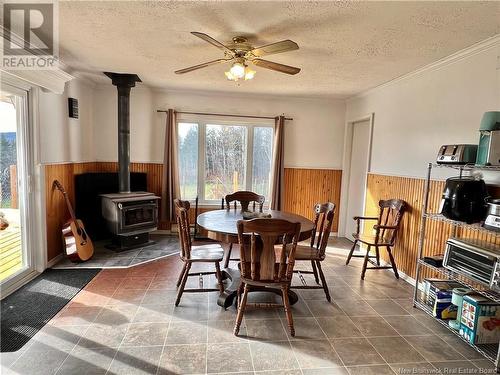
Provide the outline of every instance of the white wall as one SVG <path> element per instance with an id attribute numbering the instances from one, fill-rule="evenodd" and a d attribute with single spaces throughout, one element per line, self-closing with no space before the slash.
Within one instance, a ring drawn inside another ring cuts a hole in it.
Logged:
<path id="1" fill-rule="evenodd" d="M 285 167 L 325 168 L 341 169 L 342 157 L 345 105 L 343 101 L 316 99 L 273 97 L 241 96 L 214 94 L 160 91 L 138 86 L 131 91 L 131 160 L 138 162 L 161 162 L 163 158 L 163 151 L 165 124 L 165 113 L 156 113 L 157 109 L 173 108 L 178 110 L 202 112 L 273 116 L 283 113 L 295 120 L 285 123 Z M 117 160 L 117 147 L 116 88 L 110 85 L 97 87 L 94 95 L 94 122 L 95 154 L 97 160 L 103 161 Z"/>
<path id="2" fill-rule="evenodd" d="M 479 139 L 479 125 L 483 112 L 491 110 L 500 110 L 500 73 L 499 68 L 500 42 L 474 54 L 458 57 L 435 67 L 380 87 L 347 101 L 346 116 L 347 121 L 375 112 L 371 172 L 381 174 L 424 177 L 427 163 L 434 160 L 441 144 L 469 143 L 477 144 Z"/>
<path id="3" fill-rule="evenodd" d="M 483 113 L 488 110 L 500 110 L 500 74 L 498 68 L 500 45 L 496 45 L 472 54 L 463 54 L 444 63 L 380 87 L 347 101 L 303 98 L 177 92 L 154 90 L 140 85 L 131 91 L 131 160 L 138 162 L 162 162 L 165 113 L 156 113 L 156 109 L 172 108 L 189 111 L 249 114 L 272 116 L 284 113 L 295 120 L 286 123 L 285 162 L 286 167 L 329 168 L 340 169 L 342 165 L 343 141 L 345 120 L 351 120 L 375 112 L 371 171 L 375 173 L 424 177 L 426 163 L 433 160 L 440 145 L 456 143 L 477 143 L 479 122 Z M 67 84 L 64 95 L 41 93 L 40 98 L 40 125 L 41 162 L 46 163 L 73 162 L 93 160 L 104 161 L 117 161 L 117 109 L 116 88 L 110 84 L 91 87 L 84 81 L 74 80 Z M 80 119 L 69 119 L 67 113 L 67 96 L 79 99 Z"/>
<path id="4" fill-rule="evenodd" d="M 39 159 L 41 163 L 56 163 L 90 161 L 94 160 L 93 110 L 94 101 L 92 84 L 76 79 L 66 83 L 65 92 L 61 95 L 39 91 L 39 104 Z M 79 119 L 69 118 L 68 111 L 68 97 L 78 98 L 79 110 Z"/>
<path id="5" fill-rule="evenodd" d="M 153 103 L 153 93 L 148 87 L 139 86 L 131 89 L 130 108 L 130 154 L 132 162 L 147 162 L 162 161 L 163 157 L 162 139 L 163 135 L 161 127 L 155 125 L 155 109 Z M 95 160 L 100 161 L 117 161 L 118 156 L 117 89 L 110 84 L 97 86 L 94 91 L 94 126 Z"/>

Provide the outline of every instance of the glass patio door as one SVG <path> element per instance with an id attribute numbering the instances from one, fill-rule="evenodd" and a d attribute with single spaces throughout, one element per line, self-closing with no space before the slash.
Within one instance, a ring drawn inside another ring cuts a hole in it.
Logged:
<path id="1" fill-rule="evenodd" d="M 33 256 L 29 246 L 30 234 L 29 222 L 27 219 L 32 208 L 29 186 L 32 166 L 32 158 L 30 150 L 30 133 L 28 125 L 28 92 L 2 83 L 0 90 L 0 284 L 2 288 L 22 277 L 33 270 Z"/>

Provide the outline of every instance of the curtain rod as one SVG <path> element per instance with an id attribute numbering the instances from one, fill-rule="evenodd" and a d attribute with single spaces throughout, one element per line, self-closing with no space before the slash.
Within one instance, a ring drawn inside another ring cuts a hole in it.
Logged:
<path id="1" fill-rule="evenodd" d="M 275 117 L 265 116 L 240 115 L 232 114 L 207 113 L 194 112 L 178 111 L 174 111 L 175 113 L 180 114 L 201 115 L 215 116 L 228 117 L 250 118 L 265 119 L 275 119 Z M 158 113 L 162 112 L 165 113 L 169 111 L 165 110 L 157 110 Z M 285 117 L 285 120 L 291 121 L 294 119 Z"/>

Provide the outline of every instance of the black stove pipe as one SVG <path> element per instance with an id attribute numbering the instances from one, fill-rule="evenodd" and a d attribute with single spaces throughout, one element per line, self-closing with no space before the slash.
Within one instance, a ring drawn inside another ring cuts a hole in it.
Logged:
<path id="1" fill-rule="evenodd" d="M 119 175 L 119 193 L 126 193 L 130 192 L 130 108 L 130 91 L 132 87 L 135 87 L 135 82 L 142 82 L 140 78 L 134 74 L 125 74 L 108 72 L 104 72 L 105 75 L 112 79 L 112 84 L 116 86 L 118 91 L 118 153 Z"/>

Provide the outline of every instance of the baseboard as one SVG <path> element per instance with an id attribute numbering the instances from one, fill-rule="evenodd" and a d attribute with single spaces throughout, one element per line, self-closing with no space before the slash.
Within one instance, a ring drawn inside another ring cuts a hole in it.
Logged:
<path id="1" fill-rule="evenodd" d="M 415 286 L 416 282 L 415 279 L 402 272 L 399 269 L 398 272 L 400 279 L 401 279 L 407 282 L 413 286 Z M 379 263 L 383 266 L 391 266 L 391 264 L 381 259 Z M 394 272 L 391 267 L 391 269 L 386 269 L 392 273 L 394 273 Z"/>
<path id="2" fill-rule="evenodd" d="M 58 255 L 47 262 L 46 268 L 50 268 L 52 267 L 64 258 L 64 254 L 60 254 Z"/>
<path id="3" fill-rule="evenodd" d="M 411 285 L 415 287 L 416 282 L 415 279 L 402 272 L 398 269 L 399 278 L 407 282 Z M 387 262 L 382 259 L 380 259 L 380 265 L 383 266 L 388 266 L 392 268 L 387 269 L 385 270 L 394 274 L 391 263 Z M 365 251 L 366 251 L 366 249 L 362 249 Z"/>

